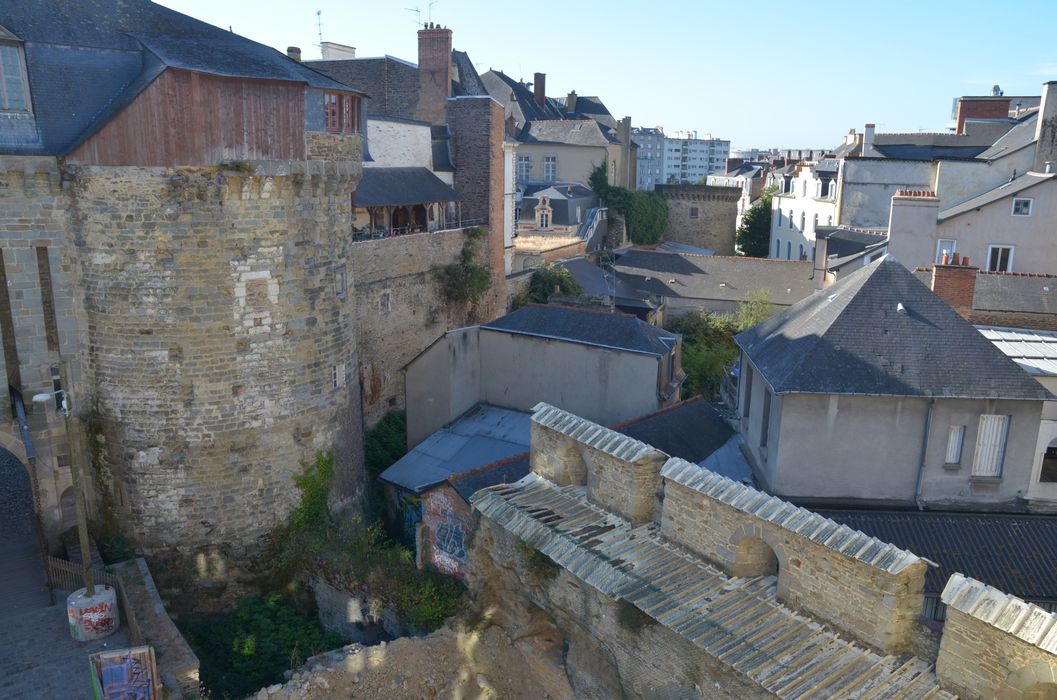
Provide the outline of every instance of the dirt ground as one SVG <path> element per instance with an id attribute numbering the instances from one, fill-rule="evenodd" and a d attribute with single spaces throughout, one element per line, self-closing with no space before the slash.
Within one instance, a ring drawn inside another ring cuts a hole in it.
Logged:
<path id="1" fill-rule="evenodd" d="M 351 699 L 463 700 L 519 698 L 562 700 L 574 697 L 564 673 L 560 649 L 544 638 L 534 637 L 513 641 L 498 627 L 490 626 L 482 631 L 443 628 L 424 638 L 404 638 L 370 647 L 352 645 L 316 658 L 284 684 L 263 689 L 255 696 L 257 700 L 318 699 Z"/>

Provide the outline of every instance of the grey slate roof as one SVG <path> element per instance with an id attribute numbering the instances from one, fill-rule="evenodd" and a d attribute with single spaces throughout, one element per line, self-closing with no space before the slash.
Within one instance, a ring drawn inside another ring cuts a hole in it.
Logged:
<path id="1" fill-rule="evenodd" d="M 800 393 L 1047 400 L 1051 395 L 891 256 L 869 265 L 735 337 L 737 343 L 777 394 Z"/>
<path id="2" fill-rule="evenodd" d="M 536 103 L 533 92 L 524 84 L 499 71 L 493 69 L 489 72 L 501 81 L 513 96 L 515 102 L 522 113 L 525 121 L 562 119 L 566 117 L 564 104 L 550 98 L 546 99 L 542 107 Z M 509 99 L 509 95 L 493 95 L 501 104 L 506 105 Z"/>
<path id="3" fill-rule="evenodd" d="M 977 273 L 973 302 L 973 311 L 991 311 L 1057 315 L 1057 275 L 1051 275 L 1027 273 L 1005 273 L 981 271 Z M 915 270 L 915 276 L 927 286 L 931 285 L 931 268 L 919 269 Z"/>
<path id="4" fill-rule="evenodd" d="M 615 297 L 615 302 L 618 307 L 640 308 L 654 308 L 651 304 L 624 282 L 618 273 L 615 278 L 611 270 L 601 268 L 582 256 L 578 256 L 557 262 L 557 266 L 568 269 L 581 287 L 583 295 L 590 296 Z"/>
<path id="5" fill-rule="evenodd" d="M 980 580 L 1003 591 L 1029 600 L 1057 602 L 1057 518 L 1050 515 L 1022 515 L 987 513 L 958 513 L 880 510 L 847 510 L 823 509 L 819 514 L 936 562 L 940 566 L 928 568 L 926 575 L 925 595 L 938 596 L 951 575 L 958 572 Z"/>
<path id="6" fill-rule="evenodd" d="M 428 169 L 420 167 L 383 168 L 369 167 L 363 169 L 363 175 L 354 195 L 357 207 L 402 205 L 457 201 L 459 197 L 451 187 L 442 181 Z"/>
<path id="7" fill-rule="evenodd" d="M 468 502 L 473 494 L 482 489 L 503 484 L 511 484 L 518 481 L 529 473 L 530 469 L 529 456 L 527 452 L 462 474 L 454 475 L 447 480 L 460 496 Z"/>
<path id="8" fill-rule="evenodd" d="M 1018 177 L 1012 181 L 1008 182 L 959 204 L 950 207 L 939 212 L 938 218 L 941 222 L 954 217 L 983 207 L 1021 193 L 1029 189 L 1047 182 L 1054 178 L 1055 174 L 1029 172 Z"/>
<path id="9" fill-rule="evenodd" d="M 842 227 L 820 226 L 816 228 L 816 238 L 823 238 L 827 240 L 827 257 L 842 257 L 862 252 L 867 249 L 878 244 L 883 244 L 887 239 L 887 235 L 883 233 L 876 233 Z"/>
<path id="10" fill-rule="evenodd" d="M 169 67 L 230 77 L 294 81 L 318 88 L 352 89 L 273 49 L 146 0 L 81 0 L 56 3 L 39 0 L 8 0 L 0 6 L 0 24 L 23 40 L 37 132 L 36 139 L 13 142 L 0 135 L 0 152 L 22 154 L 65 155 L 132 100 L 163 70 Z"/>
<path id="11" fill-rule="evenodd" d="M 606 146 L 612 141 L 604 132 L 602 127 L 596 121 L 589 119 L 580 120 L 562 119 L 533 121 L 526 123 L 519 133 L 517 138 L 522 142 L 528 144 L 561 144 L 592 147 Z"/>
<path id="12" fill-rule="evenodd" d="M 632 249 L 621 256 L 615 264 L 622 281 L 640 296 L 649 295 L 690 299 L 717 300 L 736 302 L 747 300 L 752 292 L 762 289 L 770 291 L 770 302 L 787 306 L 808 296 L 813 290 L 812 275 L 813 261 L 789 261 L 723 256 L 708 256 L 636 249 Z"/>
<path id="13" fill-rule="evenodd" d="M 563 340 L 606 348 L 664 357 L 669 353 L 679 339 L 678 335 L 648 324 L 633 316 L 622 314 L 553 305 L 539 305 L 531 304 L 482 326 L 482 329 Z"/>
<path id="14" fill-rule="evenodd" d="M 623 423 L 612 426 L 613 430 L 650 445 L 673 457 L 677 457 L 695 463 L 700 463 L 724 445 L 735 432 L 709 403 L 700 396 Z"/>
<path id="15" fill-rule="evenodd" d="M 447 480 L 450 476 L 464 473 L 525 452 L 530 442 L 530 413 L 486 405 L 478 405 L 449 425 L 433 433 L 383 472 L 378 478 L 414 493 L 421 493 Z"/>
<path id="16" fill-rule="evenodd" d="M 1000 138 L 990 147 L 976 156 L 979 160 L 993 160 L 1013 153 L 1034 143 L 1037 120 L 1037 112 L 1023 120 Z"/>

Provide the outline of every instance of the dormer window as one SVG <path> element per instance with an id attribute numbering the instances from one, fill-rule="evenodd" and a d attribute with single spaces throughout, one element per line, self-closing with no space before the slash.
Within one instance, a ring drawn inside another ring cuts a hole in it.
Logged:
<path id="1" fill-rule="evenodd" d="M 324 92 L 324 125 L 327 132 L 337 133 L 356 134 L 360 133 L 360 102 L 358 97 L 351 94 Z"/>
<path id="2" fill-rule="evenodd" d="M 1032 212 L 1033 199 L 1029 198 L 1014 198 L 1013 202 L 1012 213 L 1013 216 L 1030 216 Z"/>
<path id="3" fill-rule="evenodd" d="M 19 43 L 3 40 L 4 30 L 0 27 L 0 111 L 25 112 L 30 112 L 30 102 L 27 77 L 23 51 Z"/>

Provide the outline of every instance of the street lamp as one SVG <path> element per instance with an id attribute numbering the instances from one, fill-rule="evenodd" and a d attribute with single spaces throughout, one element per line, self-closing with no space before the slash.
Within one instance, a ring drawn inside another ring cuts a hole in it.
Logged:
<path id="1" fill-rule="evenodd" d="M 81 468 L 81 455 L 75 447 L 74 434 L 68 392 L 61 388 L 55 391 L 35 394 L 31 399 L 34 404 L 48 403 L 53 397 L 59 398 L 59 409 L 63 416 L 66 431 L 67 445 L 70 452 L 70 464 L 84 583 L 84 590 L 71 592 L 67 599 L 67 608 L 71 634 L 77 641 L 87 641 L 107 636 L 117 629 L 118 621 L 115 590 L 105 585 L 97 597 L 94 582 L 87 524 L 87 508 L 83 486 L 83 476 Z"/>

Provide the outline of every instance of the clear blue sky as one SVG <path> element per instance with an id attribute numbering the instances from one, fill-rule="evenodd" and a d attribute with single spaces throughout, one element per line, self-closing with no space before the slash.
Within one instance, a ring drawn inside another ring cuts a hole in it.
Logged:
<path id="1" fill-rule="evenodd" d="M 949 127 L 953 97 L 985 93 L 999 83 L 1007 95 L 1038 95 L 1044 81 L 1057 78 L 1057 45 L 1051 37 L 1057 22 L 1057 3 L 1052 0 L 871 1 L 743 2 L 590 0 L 522 3 L 481 0 L 438 0 L 432 7 L 432 20 L 454 29 L 454 48 L 467 51 L 480 73 L 493 67 L 530 82 L 535 71 L 547 73 L 547 94 L 559 97 L 574 89 L 581 95 L 598 94 L 616 117 L 631 115 L 636 126 L 663 125 L 667 131 L 693 129 L 731 140 L 734 147 L 825 147 L 835 145 L 849 128 L 875 121 L 880 131 L 934 130 Z M 284 51 L 288 45 L 300 46 L 306 59 L 319 57 L 316 10 L 322 10 L 322 40 L 354 45 L 359 57 L 389 55 L 417 61 L 415 14 L 404 8 L 420 7 L 422 21 L 427 21 L 427 0 L 164 0 L 164 5 Z"/>

